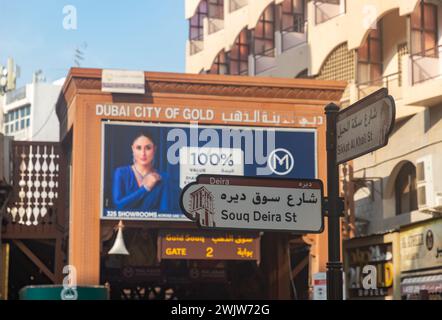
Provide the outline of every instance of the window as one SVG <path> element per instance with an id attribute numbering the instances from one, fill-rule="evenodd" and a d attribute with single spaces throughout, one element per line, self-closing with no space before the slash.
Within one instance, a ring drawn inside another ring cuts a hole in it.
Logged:
<path id="1" fill-rule="evenodd" d="M 224 50 L 222 50 L 217 56 L 214 61 L 208 73 L 213 74 L 228 74 L 228 69 L 227 56 Z"/>
<path id="2" fill-rule="evenodd" d="M 203 40 L 204 33 L 203 28 L 203 21 L 208 15 L 208 11 L 207 0 L 202 0 L 199 5 L 195 14 L 189 21 L 190 22 L 189 35 L 189 39 L 192 40 Z"/>
<path id="3" fill-rule="evenodd" d="M 30 118 L 26 119 L 26 126 L 27 128 L 30 127 L 30 119 L 28 119 Z"/>
<path id="4" fill-rule="evenodd" d="M 208 16 L 209 18 L 218 19 L 223 19 L 224 17 L 224 0 L 208 0 Z"/>
<path id="5" fill-rule="evenodd" d="M 5 123 L 5 133 L 10 134 L 11 134 L 17 131 L 22 130 L 29 126 L 30 120 L 30 105 L 25 105 L 25 106 L 9 111 L 8 113 L 4 115 Z"/>
<path id="6" fill-rule="evenodd" d="M 274 56 L 274 42 L 275 22 L 274 5 L 272 4 L 266 8 L 264 12 L 261 16 L 254 30 L 254 54 L 259 55 Z"/>
<path id="7" fill-rule="evenodd" d="M 437 49 L 436 51 L 438 37 L 437 32 L 437 5 L 421 1 L 414 11 L 411 15 L 411 54 L 419 54 L 424 56 L 437 57 Z"/>
<path id="8" fill-rule="evenodd" d="M 359 83 L 376 80 L 380 80 L 382 76 L 383 69 L 382 58 L 382 44 L 381 40 L 382 34 L 382 25 L 379 21 L 376 29 L 372 29 L 369 33 L 364 43 L 357 49 L 358 57 L 358 79 Z"/>
<path id="9" fill-rule="evenodd" d="M 235 40 L 234 44 L 229 54 L 229 68 L 230 74 L 235 75 L 248 75 L 248 65 L 249 47 L 247 37 L 247 29 L 243 29 L 239 35 Z"/>
<path id="10" fill-rule="evenodd" d="M 396 212 L 397 215 L 404 213 L 410 212 L 417 209 L 417 202 L 416 179 L 416 168 L 411 162 L 407 162 L 407 163 L 403 165 L 399 172 L 395 182 L 395 190 Z"/>
<path id="11" fill-rule="evenodd" d="M 295 32 L 304 33 L 305 14 L 304 7 L 304 0 L 285 0 L 281 6 L 282 11 L 281 20 L 281 30 L 288 32 Z"/>

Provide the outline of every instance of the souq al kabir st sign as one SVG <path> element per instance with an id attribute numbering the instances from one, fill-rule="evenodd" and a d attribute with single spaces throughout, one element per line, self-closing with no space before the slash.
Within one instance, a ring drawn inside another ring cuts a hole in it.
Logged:
<path id="1" fill-rule="evenodd" d="M 201 228 L 218 229 L 230 229 L 282 231 L 301 233 L 321 233 L 324 227 L 323 210 L 323 186 L 321 181 L 316 179 L 283 179 L 217 175 L 199 175 L 196 182 L 188 184 L 181 193 L 181 207 L 186 216 L 197 223 Z"/>
<path id="2" fill-rule="evenodd" d="M 388 137 L 393 128 L 395 119 L 395 103 L 393 97 L 389 95 L 387 88 L 383 88 L 359 101 L 340 112 L 337 116 L 336 130 L 337 138 L 336 153 L 337 151 L 337 163 L 340 164 L 368 153 L 378 149 L 384 146 L 388 143 Z"/>

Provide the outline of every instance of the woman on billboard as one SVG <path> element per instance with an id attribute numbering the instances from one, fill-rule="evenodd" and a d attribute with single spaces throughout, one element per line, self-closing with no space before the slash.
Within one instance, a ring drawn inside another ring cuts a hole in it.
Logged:
<path id="1" fill-rule="evenodd" d="M 157 147 L 150 133 L 143 132 L 136 135 L 132 142 L 133 164 L 117 168 L 114 174 L 112 193 L 113 199 L 116 209 L 120 210 L 131 209 L 136 209 L 142 211 L 165 211 L 169 210 L 169 206 L 168 177 L 167 173 L 160 173 L 155 170 L 154 165 L 155 152 Z"/>

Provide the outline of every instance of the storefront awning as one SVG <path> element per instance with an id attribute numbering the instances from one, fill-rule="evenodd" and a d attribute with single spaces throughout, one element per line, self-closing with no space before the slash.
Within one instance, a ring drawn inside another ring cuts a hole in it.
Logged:
<path id="1" fill-rule="evenodd" d="M 401 289 L 402 295 L 413 294 L 419 294 L 421 290 L 426 290 L 430 293 L 442 293 L 442 274 L 438 274 L 436 275 L 431 275 L 403 278 L 401 285 Z"/>

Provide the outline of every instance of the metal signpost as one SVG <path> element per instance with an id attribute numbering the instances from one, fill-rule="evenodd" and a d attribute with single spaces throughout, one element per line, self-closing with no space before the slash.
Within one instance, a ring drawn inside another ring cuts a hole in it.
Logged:
<path id="1" fill-rule="evenodd" d="M 327 211 L 328 223 L 328 258 L 326 279 L 327 287 L 327 300 L 343 300 L 343 268 L 340 257 L 340 218 L 344 209 L 343 200 L 339 196 L 339 176 L 338 165 L 378 149 L 386 145 L 395 122 L 395 103 L 385 87 L 339 112 L 337 104 L 331 103 L 325 107 L 326 119 L 327 178 L 328 196 L 326 200 L 323 196 L 323 186 L 321 180 L 283 179 L 218 175 L 200 175 L 195 182 L 188 184 L 181 193 L 180 205 L 187 218 L 197 222 L 199 226 L 208 229 L 233 229 L 269 231 L 283 231 L 302 234 L 309 233 L 321 233 L 324 228 L 324 212 Z"/>
<path id="2" fill-rule="evenodd" d="M 307 179 L 302 180 L 294 179 L 283 179 L 217 175 L 199 175 L 196 182 L 187 185 L 181 195 L 181 207 L 186 216 L 204 228 L 215 229 L 233 229 L 269 231 L 284 231 L 300 233 L 321 233 L 324 227 L 323 210 L 323 188 L 321 180 Z"/>
<path id="3" fill-rule="evenodd" d="M 340 218 L 343 206 L 339 199 L 339 178 L 338 165 L 345 162 L 383 147 L 388 143 L 388 137 L 394 127 L 395 113 L 395 103 L 393 98 L 389 96 L 387 88 L 382 88 L 340 112 L 338 106 L 332 103 L 325 107 L 327 122 L 326 143 L 327 147 L 327 175 L 328 197 L 327 213 L 328 218 L 329 258 L 327 265 L 327 296 L 329 300 L 343 300 L 343 293 L 342 264 L 340 260 Z"/>

